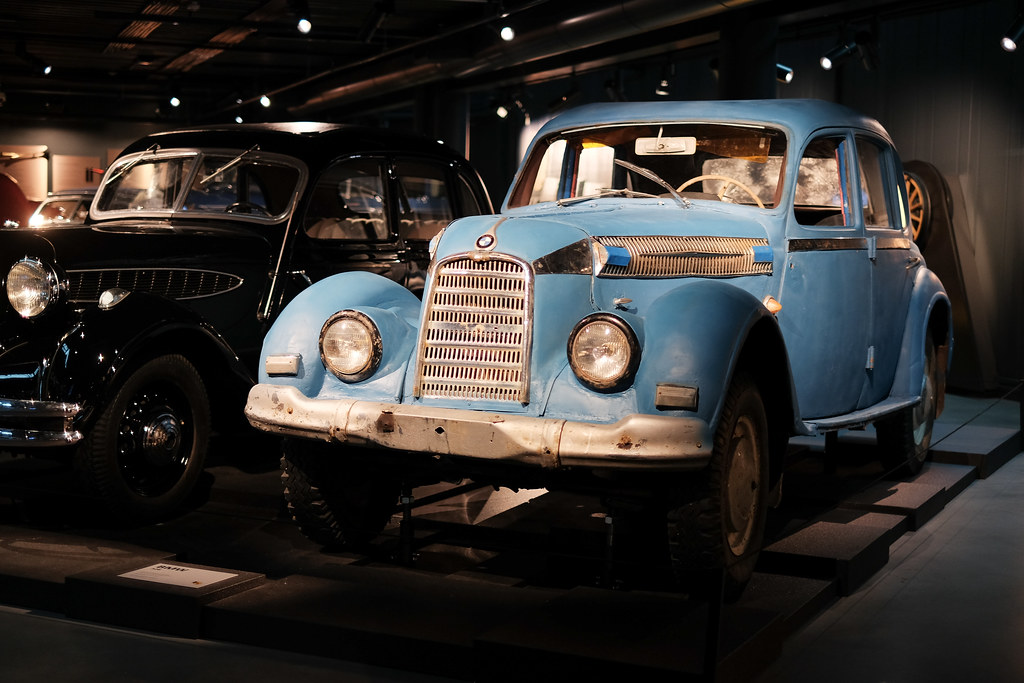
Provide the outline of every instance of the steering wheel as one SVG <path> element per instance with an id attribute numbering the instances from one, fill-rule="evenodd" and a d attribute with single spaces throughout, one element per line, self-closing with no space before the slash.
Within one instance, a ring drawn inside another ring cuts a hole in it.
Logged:
<path id="1" fill-rule="evenodd" d="M 228 213 L 239 213 L 256 214 L 266 216 L 270 215 L 268 211 L 262 206 L 248 202 L 236 202 L 227 206 L 224 211 Z"/>
<path id="2" fill-rule="evenodd" d="M 677 188 L 677 192 L 682 192 L 683 190 L 697 182 L 707 180 L 719 180 L 725 182 L 721 189 L 717 194 L 719 199 L 724 201 L 724 196 L 729 187 L 735 186 L 747 193 L 755 202 L 759 208 L 765 208 L 763 203 L 759 198 L 749 187 L 737 180 L 723 175 L 713 174 L 707 174 L 694 177 L 684 182 Z"/>

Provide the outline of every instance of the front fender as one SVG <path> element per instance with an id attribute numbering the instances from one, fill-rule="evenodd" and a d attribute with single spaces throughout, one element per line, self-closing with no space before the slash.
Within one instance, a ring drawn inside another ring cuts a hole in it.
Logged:
<path id="1" fill-rule="evenodd" d="M 121 373 L 129 371 L 143 361 L 162 353 L 177 352 L 187 357 L 210 352 L 235 375 L 251 383 L 251 377 L 227 343 L 195 312 L 174 301 L 144 293 L 135 292 L 107 311 L 94 306 L 83 310 L 76 322 L 61 339 L 44 375 L 43 399 L 79 403 L 83 406 L 78 426 L 88 425 L 96 407 L 107 403 Z"/>
<path id="2" fill-rule="evenodd" d="M 318 282 L 301 292 L 285 307 L 264 339 L 259 370 L 259 382 L 293 385 L 308 397 L 320 396 L 324 398 L 341 396 L 379 400 L 393 400 L 400 397 L 405 372 L 417 334 L 421 301 L 406 288 L 385 277 L 370 273 L 353 271 L 334 275 Z M 382 355 L 380 367 L 371 379 L 363 383 L 345 384 L 325 369 L 320 359 L 319 334 L 326 320 L 336 312 L 348 309 L 358 310 L 371 318 L 379 329 L 382 339 Z M 294 355 L 300 357 L 297 374 L 293 376 L 267 375 L 265 361 L 268 355 Z"/>
<path id="3" fill-rule="evenodd" d="M 895 399 L 917 398 L 921 393 L 924 377 L 924 359 L 925 341 L 928 334 L 932 334 L 938 351 L 945 345 L 945 358 L 937 358 L 943 371 L 952 360 L 953 342 L 953 329 L 951 305 L 943 286 L 936 275 L 931 271 L 921 267 L 916 275 L 902 338 L 902 344 L 890 396 Z"/>
<path id="4" fill-rule="evenodd" d="M 752 330 L 761 323 L 778 327 L 773 317 L 753 295 L 725 281 L 711 280 L 693 280 L 658 298 L 644 316 L 646 343 L 636 381 L 638 406 L 643 413 L 687 414 L 691 411 L 660 411 L 655 404 L 655 388 L 662 382 L 695 387 L 698 391 L 698 405 L 694 412 L 714 429 L 720 416 L 726 392 Z M 787 367 L 784 353 L 776 360 Z"/>

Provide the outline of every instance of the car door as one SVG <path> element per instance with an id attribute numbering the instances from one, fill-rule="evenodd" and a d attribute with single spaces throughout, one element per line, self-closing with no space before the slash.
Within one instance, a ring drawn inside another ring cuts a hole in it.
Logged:
<path id="1" fill-rule="evenodd" d="M 902 173 L 893 150 L 887 142 L 866 134 L 859 134 L 855 137 L 860 180 L 858 208 L 861 212 L 868 239 L 872 289 L 871 340 L 865 392 L 860 401 L 862 408 L 885 399 L 889 394 L 902 344 L 902 338 L 910 297 L 913 272 L 923 263 L 918 254 L 911 254 L 911 241 L 906 231 L 907 214 L 903 207 Z"/>
<path id="2" fill-rule="evenodd" d="M 870 261 L 863 222 L 855 207 L 851 170 L 855 170 L 852 138 L 846 131 L 822 131 L 805 146 L 801 153 L 794 191 L 793 213 L 787 221 L 787 260 L 779 295 L 782 308 L 777 316 L 787 345 L 802 417 L 813 418 L 839 415 L 856 410 L 863 388 L 870 343 L 870 323 L 872 302 Z"/>

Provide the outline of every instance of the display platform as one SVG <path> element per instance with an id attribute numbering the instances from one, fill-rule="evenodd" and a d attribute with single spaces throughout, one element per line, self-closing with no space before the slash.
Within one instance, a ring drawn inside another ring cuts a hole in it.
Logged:
<path id="1" fill-rule="evenodd" d="M 691 588 L 675 586 L 664 558 L 649 540 L 588 497 L 541 491 L 507 491 L 467 483 L 416 489 L 410 522 L 399 515 L 367 553 L 327 552 L 306 539 L 284 515 L 273 444 L 261 439 L 216 442 L 204 499 L 178 517 L 158 525 L 114 527 L 88 512 L 63 470 L 27 460 L 0 461 L 0 603 L 62 613 L 70 618 L 166 634 L 283 649 L 465 680 L 491 681 L 520 680 L 542 668 L 553 675 L 707 680 L 710 672 L 723 681 L 750 678 L 776 658 L 786 638 L 831 603 L 856 591 L 885 567 L 892 546 L 924 526 L 958 493 L 1006 461 L 1004 451 L 1021 449 L 1017 408 L 950 396 L 950 407 L 936 431 L 935 452 L 971 459 L 971 463 L 929 462 L 917 477 L 892 480 L 873 459 L 872 431 L 844 432 L 833 439 L 793 440 L 782 505 L 770 515 L 767 543 L 750 586 L 738 602 L 723 606 L 715 597 L 715 577 Z M 977 451 L 988 442 L 996 444 L 988 454 Z"/>

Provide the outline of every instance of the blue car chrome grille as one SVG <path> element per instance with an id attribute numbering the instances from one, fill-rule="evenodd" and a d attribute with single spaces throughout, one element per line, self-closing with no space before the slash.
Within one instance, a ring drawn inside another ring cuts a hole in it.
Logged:
<path id="1" fill-rule="evenodd" d="M 153 269 L 124 269 L 78 270 L 68 272 L 68 294 L 71 301 L 79 303 L 96 303 L 102 292 L 115 287 L 131 291 L 146 292 L 177 300 L 192 299 L 216 295 L 235 289 L 242 284 L 242 278 L 222 272 L 188 269 L 157 268 Z"/>
<path id="2" fill-rule="evenodd" d="M 763 238 L 718 237 L 704 236 L 603 236 L 597 239 L 603 246 L 626 248 L 630 257 L 626 265 L 607 264 L 599 275 L 603 277 L 730 277 L 748 275 L 770 275 L 772 271 L 771 251 L 768 247 L 768 240 Z"/>
<path id="3" fill-rule="evenodd" d="M 419 343 L 415 395 L 421 397 L 492 400 L 528 404 L 528 376 L 530 337 L 531 276 L 528 267 L 520 261 L 497 254 L 489 254 L 481 261 L 463 255 L 437 263 L 425 298 L 426 305 Z"/>

